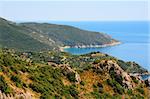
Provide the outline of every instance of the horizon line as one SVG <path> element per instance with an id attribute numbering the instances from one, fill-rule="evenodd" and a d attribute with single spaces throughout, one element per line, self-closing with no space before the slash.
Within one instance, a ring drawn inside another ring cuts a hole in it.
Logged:
<path id="1" fill-rule="evenodd" d="M 0 16 L 0 18 L 2 18 L 8 21 L 17 22 L 15 23 L 28 22 L 41 22 L 39 23 L 44 22 L 100 22 L 105 21 L 105 22 L 109 21 L 107 22 L 111 21 L 120 22 L 120 21 L 124 22 L 133 21 L 146 21 L 150 22 L 150 19 L 144 20 L 130 20 L 132 19 L 128 20 L 108 20 L 110 19 L 106 20 L 107 19 L 99 20 L 40 20 L 42 19 L 38 20 L 16 20 L 8 18 L 5 18 Z"/>

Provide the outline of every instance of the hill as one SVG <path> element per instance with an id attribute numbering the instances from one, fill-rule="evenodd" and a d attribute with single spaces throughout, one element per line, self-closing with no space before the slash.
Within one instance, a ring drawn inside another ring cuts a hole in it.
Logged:
<path id="1" fill-rule="evenodd" d="M 105 34 L 97 32 L 93 32 L 80 29 L 75 27 L 64 25 L 60 25 L 44 23 L 21 23 L 21 25 L 30 29 L 35 32 L 39 33 L 40 34 L 44 36 L 42 37 L 48 37 L 57 44 L 59 44 L 65 46 L 72 46 L 70 47 L 85 45 L 102 45 L 111 43 L 116 40 L 113 39 L 109 36 Z"/>
<path id="2" fill-rule="evenodd" d="M 24 28 L 19 26 L 18 24 L 8 21 L 4 19 L 0 18 L 0 47 L 4 48 L 4 47 L 17 49 L 22 50 L 35 50 L 39 49 L 44 48 L 50 49 L 51 48 L 47 45 L 43 43 L 42 43 L 28 35 L 27 34 L 29 31 L 28 30 Z"/>
<path id="3" fill-rule="evenodd" d="M 69 46 L 73 47 L 77 46 L 102 45 L 111 44 L 118 41 L 113 39 L 109 36 L 105 34 L 97 32 L 93 32 L 79 29 L 71 26 L 61 25 L 52 24 L 44 23 L 17 23 L 5 20 L 6 19 L 0 18 L 0 47 L 5 48 L 12 48 L 22 50 L 34 51 L 37 50 L 47 50 L 58 49 L 61 47 L 65 46 Z"/>
<path id="4" fill-rule="evenodd" d="M 111 56 L 97 52 L 94 52 L 89 54 L 77 56 L 78 55 L 71 55 L 67 53 L 61 52 L 52 51 L 48 52 L 39 52 L 41 53 L 36 52 L 22 53 L 7 49 L 0 50 L 0 96 L 8 98 L 9 97 L 14 97 L 23 99 L 27 99 L 31 98 L 36 99 L 40 98 L 43 99 L 51 99 L 55 98 L 72 99 L 112 99 L 112 98 L 117 99 L 127 98 L 146 99 L 150 98 L 149 93 L 148 85 L 137 77 L 129 74 L 132 73 L 132 68 L 134 68 L 134 72 L 141 73 L 146 73 L 147 71 L 139 66 L 139 65 L 134 63 L 134 66 L 123 61 L 115 58 Z"/>

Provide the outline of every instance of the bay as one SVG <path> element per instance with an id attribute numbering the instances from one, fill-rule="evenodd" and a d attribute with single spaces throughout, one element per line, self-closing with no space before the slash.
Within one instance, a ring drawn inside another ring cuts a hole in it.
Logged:
<path id="1" fill-rule="evenodd" d="M 150 22 L 148 21 L 109 21 L 103 22 L 105 21 L 94 22 L 90 22 L 86 21 L 82 22 L 72 22 L 59 21 L 55 22 L 49 22 L 52 23 L 62 24 L 74 26 L 85 30 L 96 31 L 105 33 L 122 42 L 122 44 L 114 46 L 101 48 L 69 48 L 65 49 L 65 51 L 70 53 L 78 55 L 83 54 L 89 53 L 95 51 L 99 51 L 113 56 L 123 60 L 126 61 L 134 61 L 139 64 L 144 68 L 148 69 L 150 72 L 150 61 L 149 57 L 150 53 L 149 54 L 150 48 L 150 39 L 149 26 Z"/>

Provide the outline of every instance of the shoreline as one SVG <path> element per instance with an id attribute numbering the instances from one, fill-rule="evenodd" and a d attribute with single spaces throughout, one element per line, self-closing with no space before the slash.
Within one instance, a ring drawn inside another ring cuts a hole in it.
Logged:
<path id="1" fill-rule="evenodd" d="M 129 73 L 130 76 L 139 77 L 141 79 L 139 80 L 144 80 L 144 81 L 150 78 L 150 72 L 145 72 L 147 73 Z M 148 76 L 146 77 L 141 77 L 143 76 Z"/>
<path id="2" fill-rule="evenodd" d="M 121 44 L 121 42 L 117 41 L 118 42 L 113 42 L 109 44 L 97 45 L 86 45 L 72 46 L 68 46 L 60 47 L 59 50 L 63 52 L 65 52 L 64 48 L 65 49 L 70 48 L 101 48 L 106 47 L 113 46 Z"/>

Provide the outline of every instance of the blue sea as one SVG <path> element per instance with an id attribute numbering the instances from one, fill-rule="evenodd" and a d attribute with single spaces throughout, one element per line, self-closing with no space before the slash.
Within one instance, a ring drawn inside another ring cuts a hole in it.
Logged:
<path id="1" fill-rule="evenodd" d="M 99 51 L 113 56 L 123 60 L 126 61 L 134 61 L 150 71 L 150 57 L 149 59 L 150 51 L 150 35 L 149 26 L 150 22 L 146 21 L 110 21 L 106 22 L 53 22 L 59 24 L 64 24 L 74 26 L 85 30 L 96 31 L 105 33 L 122 42 L 122 44 L 115 46 L 108 47 L 102 48 L 71 48 L 65 49 L 66 52 L 70 52 L 70 53 L 79 55 L 95 51 Z"/>

